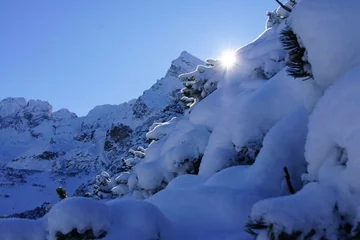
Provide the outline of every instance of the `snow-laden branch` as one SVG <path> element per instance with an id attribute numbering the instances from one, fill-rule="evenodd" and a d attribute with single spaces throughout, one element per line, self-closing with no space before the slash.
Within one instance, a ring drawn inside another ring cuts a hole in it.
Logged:
<path id="1" fill-rule="evenodd" d="M 279 0 L 275 0 L 282 8 L 289 12 L 293 11 L 292 10 L 292 9 L 285 5 Z"/>

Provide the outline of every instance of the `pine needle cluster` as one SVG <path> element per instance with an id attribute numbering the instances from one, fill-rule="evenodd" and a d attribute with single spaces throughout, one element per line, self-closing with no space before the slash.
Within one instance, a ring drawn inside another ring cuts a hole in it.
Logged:
<path id="1" fill-rule="evenodd" d="M 313 78 L 311 71 L 311 66 L 307 59 L 306 54 L 306 50 L 299 42 L 298 36 L 295 34 L 291 28 L 287 28 L 281 32 L 280 40 L 285 50 L 288 51 L 288 59 L 286 63 L 287 71 L 289 75 L 295 78 L 306 78 L 303 80 L 307 80 Z"/>

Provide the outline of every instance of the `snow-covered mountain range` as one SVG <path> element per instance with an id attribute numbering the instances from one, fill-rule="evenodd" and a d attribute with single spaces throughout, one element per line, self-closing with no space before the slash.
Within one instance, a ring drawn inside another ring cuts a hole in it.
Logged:
<path id="1" fill-rule="evenodd" d="M 185 108 L 184 104 L 180 102 L 180 95 L 179 91 L 183 86 L 178 78 L 180 74 L 194 70 L 202 61 L 184 51 L 178 58 L 173 61 L 165 76 L 159 80 L 139 98 L 117 105 L 107 105 L 97 106 L 84 117 L 78 117 L 67 109 L 63 109 L 53 112 L 52 107 L 48 102 L 37 100 L 26 100 L 22 98 L 6 98 L 0 102 L 0 173 L 1 185 L 0 196 L 1 200 L 0 215 L 6 215 L 12 213 L 31 209 L 44 202 L 53 202 L 56 197 L 56 186 L 62 186 L 72 193 L 77 188 L 88 180 L 95 180 L 95 175 L 104 170 L 111 172 L 118 172 L 121 165 L 121 160 L 129 155 L 128 150 L 135 145 L 144 146 L 146 142 L 145 134 L 154 121 L 165 121 L 182 114 Z M 25 203 L 23 199 L 25 195 L 30 199 Z"/>
<path id="2" fill-rule="evenodd" d="M 107 170 L 96 176 L 95 198 L 67 198 L 54 205 L 44 217 L 35 220 L 13 219 L 0 220 L 0 239 L 90 239 L 181 240 L 185 239 L 228 240 L 315 240 L 360 239 L 360 112 L 360 35 L 358 30 L 360 2 L 356 0 L 289 0 L 273 11 L 267 12 L 266 30 L 251 43 L 235 51 L 235 62 L 231 68 L 223 59 L 208 59 L 194 71 L 179 76 L 184 86 L 176 99 L 182 98 L 189 108 L 182 115 L 176 104 L 167 104 L 160 118 L 150 120 L 146 128 L 137 128 L 125 121 L 119 124 L 113 116 L 102 111 L 93 115 L 91 123 L 80 125 L 74 140 L 91 144 L 93 136 L 102 136 L 104 151 L 89 169 L 105 166 Z M 13 166 L 13 170 L 0 172 L 11 176 L 20 184 L 40 176 L 38 172 L 28 172 L 26 179 L 15 169 L 18 162 L 25 166 L 38 166 L 34 162 L 41 153 L 48 157 L 63 159 L 67 152 L 51 151 L 40 147 L 41 151 L 7 161 L 2 167 Z M 33 139 L 40 138 L 37 124 L 46 111 L 40 111 L 32 116 L 26 115 L 26 127 L 35 130 L 26 132 Z M 5 120 L 5 131 L 23 132 L 24 121 Z M 120 140 L 133 150 L 122 160 L 116 158 L 123 149 Z M 145 100 L 140 98 L 140 103 L 132 102 L 141 113 L 149 111 Z M 27 188 L 19 189 L 16 184 L 6 189 L 16 189 L 13 194 L 27 194 Z M 81 164 L 69 164 L 69 175 L 75 169 L 88 170 Z M 138 132 L 142 137 L 127 143 L 128 136 Z M 134 114 L 133 107 L 130 111 L 134 124 L 143 114 Z M 55 164 L 47 167 L 55 174 L 61 167 Z M 3 196 L 1 203 L 6 205 L 11 196 Z M 169 74 L 178 74 L 174 67 Z M 71 114 L 66 113 L 67 118 L 73 119 Z M 66 177 L 66 181 L 77 179 Z M 13 112 L 10 106 L 6 112 Z M 53 121 L 50 114 L 47 121 Z"/>

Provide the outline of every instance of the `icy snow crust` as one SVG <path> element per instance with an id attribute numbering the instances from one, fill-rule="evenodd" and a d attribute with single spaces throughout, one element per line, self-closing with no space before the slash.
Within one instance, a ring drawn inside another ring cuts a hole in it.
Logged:
<path id="1" fill-rule="evenodd" d="M 305 0 L 286 4 L 293 9 L 291 14 L 280 8 L 270 13 L 266 31 L 255 41 L 236 51 L 239 61 L 233 69 L 226 70 L 219 60 L 208 60 L 205 66 L 199 66 L 196 71 L 180 76 L 183 82 L 196 93 L 189 111 L 184 115 L 163 123 L 155 123 L 146 136 L 151 142 L 147 148 L 134 151 L 134 157 L 125 161 L 134 166 L 130 171 L 111 178 L 115 181 L 113 192 L 126 199 L 96 201 L 89 199 L 77 198 L 64 200 L 55 206 L 44 218 L 35 221 L 13 220 L 0 220 L 0 239 L 20 239 L 24 236 L 35 236 L 31 239 L 43 239 L 46 235 L 52 240 L 57 232 L 65 234 L 76 228 L 80 233 L 92 228 L 95 235 L 106 232 L 105 239 L 255 239 L 246 230 L 246 223 L 259 224 L 253 230 L 258 239 L 276 239 L 280 236 L 290 239 L 344 239 L 357 234 L 360 218 L 360 188 L 358 183 L 359 163 L 360 122 L 359 105 L 360 47 L 356 25 L 360 20 L 356 10 L 360 9 L 360 2 L 353 0 Z M 296 80 L 289 77 L 284 69 L 286 54 L 279 42 L 280 30 L 291 27 L 307 50 L 314 78 L 306 81 Z M 291 195 L 282 170 L 286 167 L 289 173 L 292 185 L 296 193 Z M 20 233 L 13 230 L 23 226 L 24 232 Z M 244 153 L 248 157 L 245 162 Z"/>

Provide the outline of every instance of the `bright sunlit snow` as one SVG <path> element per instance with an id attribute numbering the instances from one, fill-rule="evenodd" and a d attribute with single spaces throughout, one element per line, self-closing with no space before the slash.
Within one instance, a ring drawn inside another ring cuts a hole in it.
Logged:
<path id="1" fill-rule="evenodd" d="M 47 213 L 29 212 L 11 217 L 23 216 L 34 219 L 0 219 L 0 239 L 71 239 L 74 235 L 81 239 L 192 240 L 252 240 L 291 239 L 295 240 L 342 239 L 359 239 L 360 235 L 360 96 L 360 55 L 359 34 L 356 27 L 360 20 L 360 2 L 356 0 L 304 0 L 283 2 L 285 5 L 267 13 L 266 29 L 256 40 L 233 52 L 225 52 L 220 59 L 207 59 L 204 63 L 185 52 L 173 62 L 167 74 L 139 98 L 118 106 L 98 106 L 83 119 L 65 110 L 53 114 L 49 103 L 10 98 L 0 102 L 0 140 L 1 172 L 0 209 L 11 213 L 11 208 L 21 211 L 34 207 L 45 199 L 53 204 Z M 54 182 L 63 184 L 69 191 L 69 198 L 59 201 L 50 190 L 55 187 Z M 38 194 L 19 203 L 18 197 L 23 194 Z M 86 183 L 75 189 L 83 181 L 88 179 Z"/>

